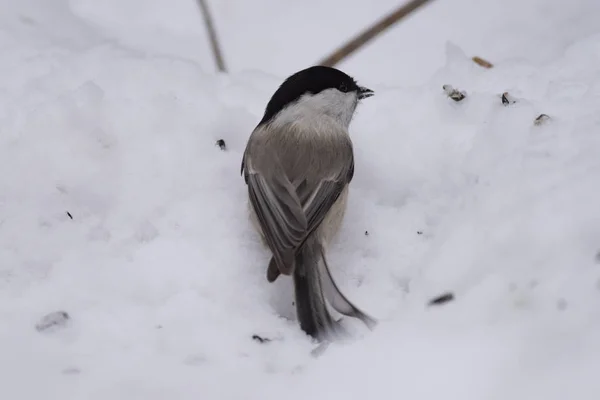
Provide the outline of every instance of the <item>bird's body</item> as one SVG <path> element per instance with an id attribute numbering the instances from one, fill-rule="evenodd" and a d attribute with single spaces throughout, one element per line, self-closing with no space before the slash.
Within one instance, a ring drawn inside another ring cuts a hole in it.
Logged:
<path id="1" fill-rule="evenodd" d="M 280 143 L 279 146 L 286 150 L 281 152 L 282 166 L 289 180 L 293 181 L 296 172 L 306 167 L 306 185 L 313 188 L 320 182 L 319 178 L 315 176 L 314 171 L 323 166 L 321 161 L 329 159 L 322 157 L 321 150 L 324 148 L 319 142 L 328 140 L 318 136 L 311 137 L 304 135 L 295 135 L 299 137 L 291 138 L 288 142 Z M 332 206 L 321 225 L 317 229 L 316 234 L 322 239 L 325 244 L 328 244 L 334 239 L 340 228 L 346 211 L 349 187 L 345 186 L 336 202 Z M 265 245 L 267 244 L 266 239 L 256 215 L 256 213 L 250 202 L 248 202 L 248 207 L 251 219 L 255 229 L 259 232 L 262 240 Z M 271 130 L 268 132 L 256 132 L 257 137 L 263 135 L 266 142 L 272 141 L 277 142 L 279 138 L 277 134 L 273 135 Z M 329 160 L 331 164 L 335 164 L 335 160 Z M 344 149 L 338 150 L 341 154 Z M 307 165 L 303 164 L 308 161 Z M 268 136 L 275 136 L 271 138 Z"/>
<path id="2" fill-rule="evenodd" d="M 352 79 L 340 71 L 323 67 L 313 67 L 289 77 L 273 96 L 267 107 L 263 119 L 251 134 L 243 157 L 242 170 L 248 187 L 250 216 L 254 226 L 273 255 L 267 270 L 268 281 L 274 281 L 280 274 L 293 276 L 298 318 L 303 331 L 318 338 L 331 338 L 341 332 L 338 323 L 332 319 L 326 307 L 325 299 L 339 312 L 360 318 L 368 325 L 374 325 L 375 321 L 352 305 L 339 290 L 331 277 L 325 256 L 327 246 L 339 231 L 346 211 L 349 184 L 353 177 L 354 169 L 353 145 L 347 130 L 359 99 L 360 91 L 371 94 L 370 90 L 358 87 Z"/>

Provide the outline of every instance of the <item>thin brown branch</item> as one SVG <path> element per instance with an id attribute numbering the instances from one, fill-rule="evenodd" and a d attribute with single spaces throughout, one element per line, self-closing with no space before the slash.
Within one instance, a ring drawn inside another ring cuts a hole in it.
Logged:
<path id="1" fill-rule="evenodd" d="M 201 10 L 204 20 L 212 50 L 215 61 L 217 67 L 220 72 L 227 72 L 221 50 L 219 44 L 218 38 L 216 33 L 211 15 L 209 11 L 208 6 L 206 0 L 197 0 L 199 6 Z"/>
<path id="2" fill-rule="evenodd" d="M 321 65 L 333 67 L 349 55 L 361 47 L 400 20 L 432 0 L 413 0 L 404 4 L 346 43 L 318 63 Z"/>

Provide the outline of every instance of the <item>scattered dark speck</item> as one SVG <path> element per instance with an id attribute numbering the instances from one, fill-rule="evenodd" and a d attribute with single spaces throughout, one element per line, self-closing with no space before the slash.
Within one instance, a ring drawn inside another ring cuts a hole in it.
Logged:
<path id="1" fill-rule="evenodd" d="M 544 114 L 540 114 L 534 121 L 534 125 L 538 126 L 541 125 L 550 119 L 550 118 L 548 115 Z"/>
<path id="2" fill-rule="evenodd" d="M 428 304 L 429 306 L 436 305 L 441 305 L 449 302 L 454 300 L 454 294 L 450 292 L 443 294 L 431 300 Z"/>
<path id="3" fill-rule="evenodd" d="M 422 235 L 423 233 L 423 231 L 417 231 L 418 236 L 419 235 Z"/>
<path id="4" fill-rule="evenodd" d="M 443 89 L 447 96 L 457 102 L 462 100 L 466 97 L 466 93 L 464 91 L 460 91 L 454 88 L 450 85 L 443 85 Z"/>
<path id="5" fill-rule="evenodd" d="M 157 324 L 155 328 L 158 329 L 162 329 L 163 328 L 162 325 L 159 324 L 158 326 Z"/>
<path id="6" fill-rule="evenodd" d="M 66 211 L 67 216 L 72 220 L 73 220 L 73 218 L 72 214 L 68 211 Z"/>
<path id="7" fill-rule="evenodd" d="M 259 342 L 260 343 L 264 343 L 269 342 L 272 340 L 268 338 L 264 338 L 256 334 L 254 334 L 253 336 L 252 334 L 252 339 Z"/>
<path id="8" fill-rule="evenodd" d="M 65 327 L 67 323 L 70 318 L 68 313 L 64 311 L 57 311 L 48 314 L 43 317 L 35 326 L 36 330 L 40 332 L 46 331 L 52 328 L 61 328 Z"/>
<path id="9" fill-rule="evenodd" d="M 365 231 L 364 234 L 365 236 L 369 236 L 369 232 L 367 231 Z"/>
<path id="10" fill-rule="evenodd" d="M 508 92 L 504 92 L 501 97 L 502 103 L 503 105 L 507 106 L 507 105 L 515 103 L 516 101 Z"/>
<path id="11" fill-rule="evenodd" d="M 226 144 L 224 140 L 223 139 L 219 139 L 218 141 L 217 139 L 216 145 L 218 145 L 219 146 L 221 150 L 225 151 L 226 149 Z"/>

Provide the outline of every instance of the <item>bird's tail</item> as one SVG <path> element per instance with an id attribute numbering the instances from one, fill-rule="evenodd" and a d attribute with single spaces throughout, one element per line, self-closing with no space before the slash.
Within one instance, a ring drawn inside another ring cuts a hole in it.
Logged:
<path id="1" fill-rule="evenodd" d="M 301 329 L 318 340 L 332 340 L 345 336 L 346 332 L 338 321 L 333 318 L 328 309 L 326 300 L 339 312 L 345 315 L 352 316 L 360 319 L 371 329 L 375 326 L 376 320 L 361 311 L 350 302 L 341 292 L 333 280 L 329 270 L 321 243 L 315 238 L 309 238 L 296 255 L 293 277 L 295 292 L 295 299 L 297 316 Z"/>

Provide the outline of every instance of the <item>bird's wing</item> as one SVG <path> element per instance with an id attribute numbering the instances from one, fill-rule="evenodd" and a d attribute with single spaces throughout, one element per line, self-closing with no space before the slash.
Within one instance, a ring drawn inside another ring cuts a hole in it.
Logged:
<path id="1" fill-rule="evenodd" d="M 332 153 L 321 156 L 324 160 L 319 168 L 322 170 L 313 171 L 313 167 L 308 165 L 304 167 L 306 179 L 298 185 L 296 192 L 299 198 L 307 219 L 307 229 L 309 234 L 318 228 L 333 205 L 338 199 L 341 193 L 352 179 L 354 168 L 354 158 L 352 144 L 349 139 L 340 141 Z M 327 175 L 321 176 L 319 175 L 326 171 Z"/>
<path id="2" fill-rule="evenodd" d="M 337 175 L 320 180 L 318 186 L 311 191 L 303 193 L 303 192 L 298 193 L 300 198 L 307 197 L 306 201 L 302 203 L 303 209 L 306 216 L 307 224 L 307 236 L 316 230 L 321 224 L 333 205 L 338 199 L 340 195 L 348 183 L 345 175 Z"/>
<path id="3" fill-rule="evenodd" d="M 249 197 L 266 241 L 273 253 L 275 265 L 271 262 L 269 270 L 276 266 L 282 274 L 292 273 L 295 254 L 310 235 L 318 228 L 333 205 L 352 178 L 354 167 L 353 151 L 351 142 L 348 138 L 330 154 L 324 156 L 326 166 L 320 165 L 329 174 L 320 178 L 321 171 L 315 170 L 313 165 L 299 165 L 292 175 L 296 177 L 303 177 L 299 181 L 291 182 L 278 161 L 277 155 L 258 145 L 253 148 L 252 158 L 248 157 L 246 152 L 242 165 L 242 170 L 248 186 Z M 278 274 L 274 270 L 270 272 L 274 280 Z M 270 162 L 262 164 L 266 159 Z"/>
<path id="4" fill-rule="evenodd" d="M 293 186 L 280 168 L 274 166 L 265 171 L 250 169 L 246 169 L 247 183 L 250 202 L 254 210 L 266 241 L 273 254 L 276 263 L 280 271 L 285 274 L 290 274 L 293 269 L 295 251 L 305 238 L 307 229 L 307 221 Z"/>
<path id="5" fill-rule="evenodd" d="M 331 207 L 339 197 L 344 188 L 348 183 L 347 178 L 339 177 L 336 179 L 323 179 L 313 192 L 306 191 L 302 191 L 302 186 L 299 193 L 309 197 L 304 203 L 303 214 L 305 216 L 306 228 L 301 241 L 296 242 L 293 253 L 285 252 L 290 257 L 296 253 L 315 230 L 320 226 Z M 279 267 L 279 263 L 274 251 L 274 254 L 268 266 L 267 273 L 267 278 L 269 282 L 275 281 L 281 272 L 287 273 Z"/>

